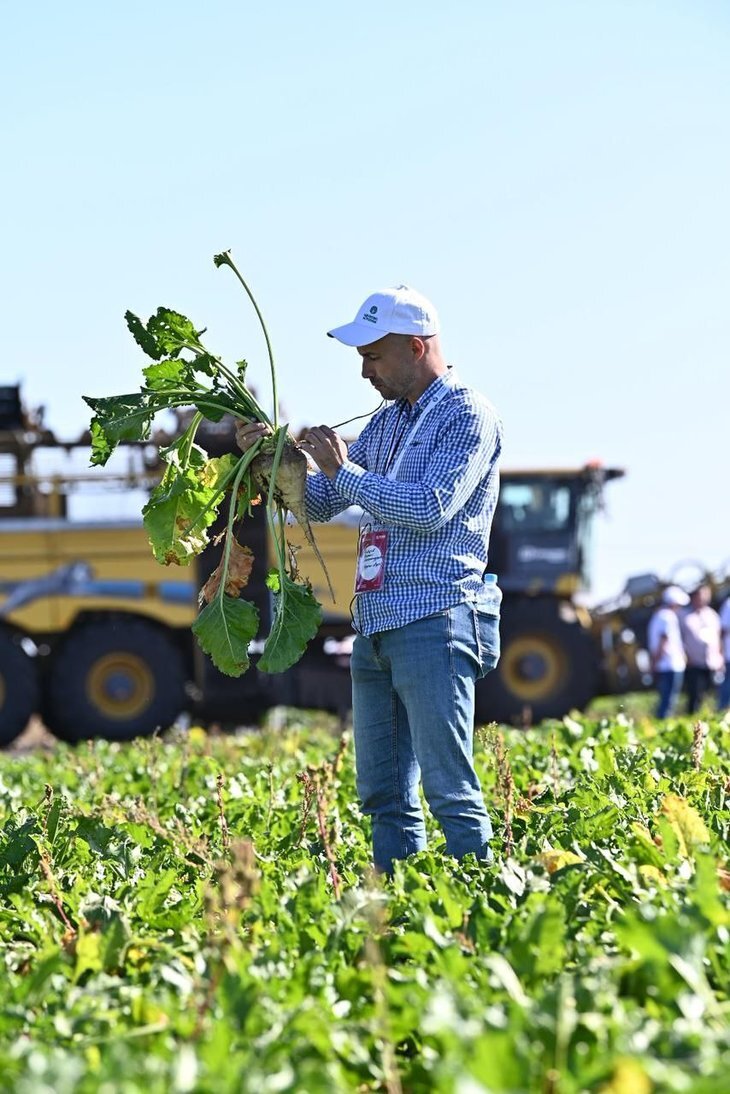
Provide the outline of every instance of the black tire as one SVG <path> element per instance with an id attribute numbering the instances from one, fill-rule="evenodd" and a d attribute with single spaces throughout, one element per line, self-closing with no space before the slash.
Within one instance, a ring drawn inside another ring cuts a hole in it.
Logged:
<path id="1" fill-rule="evenodd" d="M 96 737 L 112 740 L 127 740 L 169 728 L 186 704 L 184 663 L 180 652 L 171 639 L 153 624 L 141 620 L 113 617 L 80 624 L 69 632 L 51 658 L 44 707 L 44 720 L 51 732 L 62 739 L 71 742 Z"/>
<path id="2" fill-rule="evenodd" d="M 22 637 L 6 627 L 0 627 L 0 748 L 8 745 L 25 729 L 31 716 L 39 707 L 39 685 L 36 661 L 27 655 L 21 644 Z"/>
<path id="3" fill-rule="evenodd" d="M 476 685 L 476 723 L 492 721 L 521 724 L 532 724 L 551 717 L 562 717 L 572 709 L 583 709 L 597 692 L 599 673 L 599 657 L 592 636 L 578 622 L 561 618 L 557 602 L 548 599 L 508 601 L 503 606 L 501 628 L 501 656 L 497 668 Z"/>

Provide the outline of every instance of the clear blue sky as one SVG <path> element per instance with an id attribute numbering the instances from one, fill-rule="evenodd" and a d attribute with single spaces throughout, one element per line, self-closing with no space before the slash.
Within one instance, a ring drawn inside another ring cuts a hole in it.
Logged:
<path id="1" fill-rule="evenodd" d="M 164 303 L 208 327 L 212 348 L 250 361 L 249 378 L 262 394 L 268 390 L 265 348 L 254 317 L 229 270 L 215 270 L 211 255 L 229 247 L 258 297 L 273 340 L 284 408 L 293 425 L 336 422 L 375 405 L 354 353 L 324 337 L 327 327 L 348 320 L 370 290 L 405 280 L 432 298 L 441 313 L 444 348 L 464 378 L 490 396 L 506 423 L 505 466 L 566 466 L 596 458 L 627 469 L 627 478 L 609 487 L 608 511 L 597 527 L 596 594 L 617 593 L 627 574 L 652 569 L 665 576 L 675 561 L 692 556 L 715 568 L 730 556 L 728 497 L 730 301 L 730 5 L 724 0 L 561 0 L 343 3 L 141 2 L 4 4 L 0 75 L 2 127 L 0 290 L 5 338 L 1 382 L 22 381 L 28 403 L 45 403 L 47 423 L 62 437 L 74 438 L 88 422 L 81 396 L 137 389 L 141 362 L 122 320 L 127 307 L 145 316 Z"/>

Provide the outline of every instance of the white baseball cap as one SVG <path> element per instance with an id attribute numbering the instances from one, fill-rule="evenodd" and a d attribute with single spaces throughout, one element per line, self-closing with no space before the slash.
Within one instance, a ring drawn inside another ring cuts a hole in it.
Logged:
<path id="1" fill-rule="evenodd" d="M 368 345 L 389 334 L 401 334 L 427 337 L 439 333 L 439 325 L 437 313 L 431 302 L 415 290 L 405 284 L 373 293 L 363 303 L 352 322 L 328 331 L 328 335 L 349 346 L 355 347 Z"/>
<path id="2" fill-rule="evenodd" d="M 683 607 L 689 604 L 689 597 L 687 593 L 679 587 L 674 585 L 670 585 L 662 592 L 662 602 L 667 605 Z"/>

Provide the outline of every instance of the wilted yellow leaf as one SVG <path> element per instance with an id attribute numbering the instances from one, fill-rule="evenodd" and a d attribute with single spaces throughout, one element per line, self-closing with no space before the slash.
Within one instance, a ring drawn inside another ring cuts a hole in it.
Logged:
<path id="1" fill-rule="evenodd" d="M 548 873 L 552 874 L 566 866 L 581 863 L 584 861 L 581 857 L 573 852 L 557 848 L 559 849 L 551 849 L 541 853 L 536 856 L 537 860 L 547 869 Z"/>
<path id="2" fill-rule="evenodd" d="M 81 931 L 76 943 L 76 956 L 75 979 L 78 980 L 82 974 L 89 970 L 96 972 L 100 970 L 102 965 L 101 956 L 101 939 L 98 931 Z"/>
<path id="3" fill-rule="evenodd" d="M 629 1059 L 622 1059 L 617 1062 L 612 1079 L 609 1083 L 600 1088 L 600 1094 L 651 1094 L 653 1087 L 652 1083 L 641 1064 L 637 1060 Z"/>
<path id="4" fill-rule="evenodd" d="M 149 999 L 144 995 L 139 995 L 132 998 L 131 1009 L 132 1018 L 135 1024 L 141 1026 L 154 1025 L 163 1026 L 168 1024 L 169 1020 L 169 1016 L 153 1001 Z"/>
<path id="5" fill-rule="evenodd" d="M 684 857 L 690 857 L 695 847 L 709 842 L 710 836 L 704 821 L 696 809 L 680 796 L 672 794 L 667 794 L 662 801 L 662 811 L 667 818 L 679 842 L 679 852 Z"/>
<path id="6" fill-rule="evenodd" d="M 644 882 L 648 884 L 656 884 L 664 886 L 667 884 L 667 878 L 656 866 L 649 864 L 643 864 L 638 867 L 638 872 Z"/>
<path id="7" fill-rule="evenodd" d="M 101 1054 L 97 1045 L 93 1044 L 86 1047 L 85 1052 L 86 1063 L 89 1071 L 94 1072 L 98 1071 L 101 1065 Z"/>

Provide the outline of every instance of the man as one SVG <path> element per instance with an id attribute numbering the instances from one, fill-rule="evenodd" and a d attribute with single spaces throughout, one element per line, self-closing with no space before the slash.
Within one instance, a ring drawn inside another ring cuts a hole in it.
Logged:
<path id="1" fill-rule="evenodd" d="M 686 663 L 686 657 L 682 641 L 679 618 L 679 611 L 689 604 L 689 596 L 678 586 L 669 586 L 662 592 L 661 605 L 653 614 L 648 624 L 648 646 L 658 694 L 656 718 L 663 719 L 673 715 L 681 690 Z"/>
<path id="2" fill-rule="evenodd" d="M 492 574 L 486 582 L 489 535 L 498 493 L 498 466 L 502 433 L 501 423 L 488 401 L 462 383 L 443 357 L 434 305 L 406 285 L 372 294 L 358 311 L 354 320 L 327 333 L 360 354 L 362 375 L 386 401 L 350 448 L 328 425 L 309 429 L 300 445 L 320 471 L 308 477 L 306 499 L 309 519 L 325 522 L 350 505 L 362 506 L 353 616 L 355 637 L 351 662 L 357 785 L 364 813 L 372 817 L 374 865 L 389 874 L 394 860 L 426 848 L 426 832 L 419 794 L 419 776 L 428 805 L 445 832 L 447 854 L 489 859 L 492 830 L 473 763 L 474 682 L 496 666 L 499 655 L 499 610 L 501 595 Z M 253 423 L 239 428 L 239 444 L 245 449 L 267 429 Z"/>
<path id="3" fill-rule="evenodd" d="M 687 657 L 687 666 L 685 672 L 685 682 L 687 694 L 687 713 L 694 713 L 700 706 L 705 696 L 713 690 L 715 674 L 720 674 L 724 665 L 721 644 L 721 626 L 718 614 L 711 606 L 711 588 L 703 583 L 690 595 L 690 607 L 681 620 L 683 641 Z"/>

